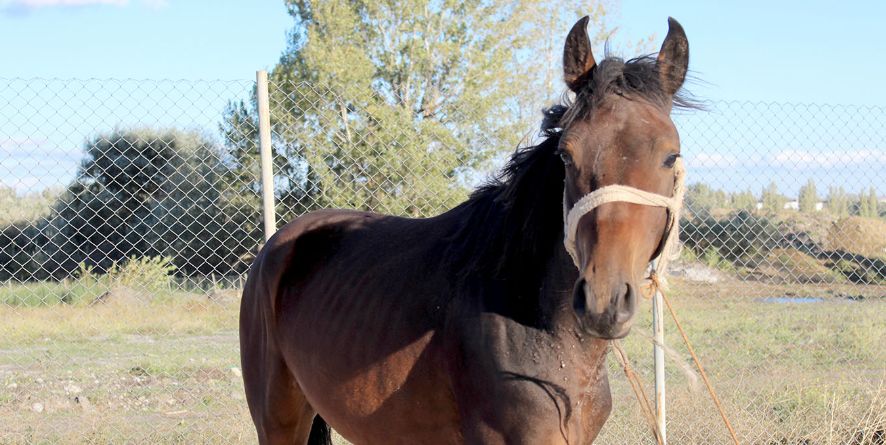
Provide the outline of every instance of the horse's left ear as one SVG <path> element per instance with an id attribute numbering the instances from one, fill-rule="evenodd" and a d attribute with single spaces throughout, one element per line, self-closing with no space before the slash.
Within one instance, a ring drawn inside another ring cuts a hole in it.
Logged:
<path id="1" fill-rule="evenodd" d="M 682 26 L 674 19 L 670 17 L 668 19 L 669 30 L 657 57 L 657 62 L 661 84 L 663 89 L 667 94 L 674 95 L 681 87 L 685 79 L 688 67 L 689 53 L 689 49 L 688 40 Z"/>
<path id="2" fill-rule="evenodd" d="M 568 34 L 564 47 L 563 61 L 564 75 L 564 80 L 567 86 L 574 92 L 578 92 L 590 77 L 593 70 L 596 64 L 592 51 L 590 41 L 587 32 L 587 26 L 589 21 L 589 17 L 585 16 L 576 23 Z"/>

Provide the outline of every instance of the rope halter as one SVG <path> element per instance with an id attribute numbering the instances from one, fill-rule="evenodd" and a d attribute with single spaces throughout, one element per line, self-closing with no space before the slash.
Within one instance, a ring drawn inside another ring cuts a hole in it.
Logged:
<path id="1" fill-rule="evenodd" d="M 685 172 L 681 158 L 677 158 L 674 165 L 675 183 L 673 193 L 670 197 L 649 192 L 624 185 L 611 185 L 600 188 L 582 197 L 571 209 L 567 208 L 565 193 L 563 205 L 564 217 L 564 246 L 571 257 L 576 267 L 581 268 L 576 247 L 576 237 L 579 219 L 600 205 L 611 202 L 625 202 L 657 207 L 665 207 L 668 211 L 668 216 L 663 237 L 655 256 L 650 261 L 650 275 L 646 278 L 655 286 L 667 286 L 664 277 L 668 260 L 675 245 L 679 230 L 678 221 L 685 191 L 684 182 Z"/>

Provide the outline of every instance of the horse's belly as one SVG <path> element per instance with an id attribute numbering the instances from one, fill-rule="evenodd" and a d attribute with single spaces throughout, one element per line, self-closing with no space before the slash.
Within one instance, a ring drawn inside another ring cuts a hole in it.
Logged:
<path id="1" fill-rule="evenodd" d="M 391 332 L 410 332 L 395 322 L 387 324 L 384 332 L 362 332 L 358 329 L 337 330 L 331 320 L 328 326 L 318 326 L 318 321 L 314 318 L 311 332 L 293 332 L 294 338 L 300 338 L 292 346 L 287 359 L 298 383 L 312 407 L 339 433 L 356 444 L 398 443 L 400 437 L 408 437 L 410 443 L 458 443 L 458 421 L 448 379 L 437 360 L 440 355 L 440 341 L 435 339 L 435 331 L 403 336 L 391 336 Z"/>

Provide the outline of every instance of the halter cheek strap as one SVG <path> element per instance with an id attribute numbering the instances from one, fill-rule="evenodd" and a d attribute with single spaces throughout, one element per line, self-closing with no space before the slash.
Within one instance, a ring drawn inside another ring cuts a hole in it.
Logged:
<path id="1" fill-rule="evenodd" d="M 685 172 L 681 158 L 677 158 L 674 166 L 675 174 L 675 184 L 672 196 L 668 197 L 623 185 L 611 185 L 600 188 L 582 197 L 571 209 L 567 208 L 565 193 L 563 206 L 564 216 L 564 246 L 571 257 L 576 267 L 580 267 L 576 246 L 576 237 L 579 220 L 586 214 L 602 204 L 613 202 L 625 202 L 658 207 L 665 207 L 668 211 L 667 221 L 663 237 L 655 254 L 651 261 L 653 265 L 649 279 L 654 275 L 663 281 L 665 271 L 679 232 L 678 221 L 685 191 L 684 182 Z"/>

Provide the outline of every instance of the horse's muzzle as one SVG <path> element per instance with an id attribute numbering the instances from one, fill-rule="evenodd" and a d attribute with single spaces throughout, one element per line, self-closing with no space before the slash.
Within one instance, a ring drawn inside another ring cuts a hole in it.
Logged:
<path id="1" fill-rule="evenodd" d="M 636 287 L 626 282 L 617 282 L 604 287 L 605 291 L 594 291 L 594 286 L 589 285 L 585 278 L 579 278 L 575 284 L 573 292 L 573 306 L 577 318 L 582 329 L 591 336 L 606 339 L 616 339 L 625 337 L 630 331 L 637 300 Z"/>

